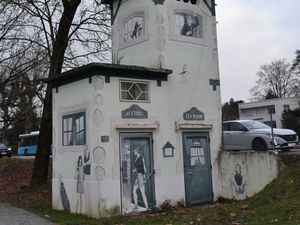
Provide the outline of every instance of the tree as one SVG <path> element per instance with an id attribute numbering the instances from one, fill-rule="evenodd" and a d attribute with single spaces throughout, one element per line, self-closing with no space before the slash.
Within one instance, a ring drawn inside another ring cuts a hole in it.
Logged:
<path id="1" fill-rule="evenodd" d="M 16 42 L 19 44 L 32 45 L 34 49 L 40 49 L 45 53 L 46 57 L 44 61 L 48 63 L 47 72 L 47 77 L 51 78 L 60 74 L 63 69 L 70 68 L 84 64 L 92 60 L 107 61 L 110 56 L 108 52 L 110 48 L 110 26 L 108 9 L 96 1 L 66 0 L 57 1 L 45 0 L 32 1 L 24 0 L 10 0 L 7 7 L 15 8 L 15 10 L 21 12 L 27 18 L 13 28 L 20 31 L 16 34 L 6 35 L 5 41 Z M 46 182 L 48 173 L 49 157 L 52 139 L 52 102 L 51 98 L 52 86 L 48 84 L 43 102 L 43 109 L 38 147 L 31 183 L 31 186 L 40 185 Z"/>
<path id="2" fill-rule="evenodd" d="M 300 94 L 299 90 L 300 86 L 299 85 L 299 78 L 297 74 L 291 69 L 291 65 L 283 59 L 273 60 L 271 63 L 262 65 L 260 66 L 260 70 L 257 74 L 258 78 L 255 83 L 254 87 L 250 91 L 252 95 L 252 100 L 261 100 L 269 98 L 285 98 L 299 95 Z"/>
<path id="3" fill-rule="evenodd" d="M 13 129 L 13 126 L 23 126 L 30 129 L 32 122 L 34 123 L 38 120 L 34 119 L 30 120 L 32 114 L 36 114 L 35 117 L 37 117 L 35 110 L 38 110 L 36 96 L 41 94 L 42 85 L 41 84 L 41 80 L 43 77 L 43 66 L 41 62 L 44 62 L 45 54 L 41 52 L 39 48 L 33 48 L 32 43 L 26 43 L 23 41 L 18 41 L 18 38 L 23 31 L 21 27 L 27 19 L 26 15 L 23 10 L 14 5 L 9 1 L 1 1 L 0 4 L 0 84 L 0 120 L 1 124 L 0 129 L 2 136 L 2 141 L 9 144 L 11 146 L 16 145 L 18 141 L 18 134 L 25 131 L 18 129 Z M 22 116 L 19 112 L 26 113 L 26 116 Z"/>
<path id="4" fill-rule="evenodd" d="M 285 111 L 282 114 L 282 123 L 284 128 L 286 128 L 294 130 L 298 135 L 300 138 L 300 108 L 296 108 L 298 109 Z"/>
<path id="5" fill-rule="evenodd" d="M 300 50 L 296 50 L 295 52 L 296 56 L 294 60 L 293 61 L 292 68 L 291 68 L 293 71 L 297 71 L 297 73 L 300 73 Z"/>
<path id="6" fill-rule="evenodd" d="M 230 102 L 225 102 L 225 103 L 222 107 L 222 119 L 223 121 L 234 120 L 239 119 L 239 109 L 238 105 L 239 103 L 243 103 L 245 102 L 241 100 L 235 101 L 234 100 L 232 97 L 229 101 Z"/>

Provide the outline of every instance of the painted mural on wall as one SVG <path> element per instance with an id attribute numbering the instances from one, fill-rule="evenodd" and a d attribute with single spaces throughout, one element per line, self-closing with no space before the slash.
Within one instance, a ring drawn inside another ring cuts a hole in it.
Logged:
<path id="1" fill-rule="evenodd" d="M 123 40 L 125 44 L 126 42 L 141 38 L 144 34 L 144 18 L 141 14 L 140 16 L 135 16 L 131 18 L 128 19 L 123 26 L 124 32 Z"/>
<path id="2" fill-rule="evenodd" d="M 134 148 L 133 151 L 135 157 L 134 162 L 133 173 L 135 173 L 135 178 L 133 186 L 133 191 L 132 191 L 134 202 L 134 209 L 137 210 L 138 208 L 138 196 L 137 198 L 138 193 L 138 189 L 141 194 L 145 209 L 148 209 L 148 201 L 145 192 L 145 183 L 147 182 L 145 174 L 146 172 L 145 162 L 141 149 L 137 148 Z"/>
<path id="3" fill-rule="evenodd" d="M 75 173 L 76 187 L 76 191 L 77 195 L 76 202 L 76 213 L 80 213 L 80 215 L 83 211 L 82 212 L 83 201 L 85 201 L 84 194 L 84 181 L 85 179 L 84 174 L 83 159 L 81 155 L 78 157 L 77 164 Z"/>
<path id="4" fill-rule="evenodd" d="M 139 211 L 145 211 L 153 207 L 153 196 L 152 189 L 153 181 L 152 172 L 150 164 L 150 151 L 148 143 L 144 140 L 138 140 L 124 139 L 122 143 L 122 156 L 121 154 L 122 162 L 122 209 L 124 213 L 134 212 Z"/>
<path id="5" fill-rule="evenodd" d="M 201 38 L 203 37 L 202 24 L 202 19 L 201 15 L 195 13 L 185 12 L 177 12 L 179 13 L 175 13 L 175 26 L 176 26 L 175 30 L 177 35 L 189 36 L 192 37 L 197 38 Z"/>
<path id="6" fill-rule="evenodd" d="M 241 165 L 238 162 L 235 166 L 235 170 L 231 177 L 231 185 L 232 189 L 233 199 L 240 200 L 246 199 L 247 197 L 247 180 L 243 174 L 242 173 Z"/>
<path id="7" fill-rule="evenodd" d="M 59 191 L 60 189 L 59 198 L 60 199 L 64 210 L 70 212 L 70 204 L 66 190 L 63 182 L 61 180 L 60 182 L 60 186 Z"/>

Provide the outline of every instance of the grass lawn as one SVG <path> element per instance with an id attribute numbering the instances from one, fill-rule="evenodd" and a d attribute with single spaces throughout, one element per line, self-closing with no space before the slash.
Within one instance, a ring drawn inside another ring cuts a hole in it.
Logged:
<path id="1" fill-rule="evenodd" d="M 24 188 L 30 177 L 24 173 L 24 168 L 28 167 L 29 172 L 32 167 L 33 160 L 0 159 L 0 202 L 7 202 L 20 207 L 27 209 L 48 219 L 58 224 L 73 225 L 116 225 L 139 224 L 146 225 L 150 224 L 173 225 L 181 225 L 185 224 L 196 225 L 268 225 L 272 224 L 291 225 L 300 225 L 300 157 L 293 157 L 286 159 L 289 163 L 286 169 L 280 176 L 280 177 L 271 183 L 261 192 L 255 196 L 244 201 L 235 201 L 221 200 L 217 203 L 213 205 L 190 208 L 186 208 L 181 206 L 173 207 L 166 205 L 162 210 L 151 213 L 137 215 L 110 217 L 112 218 L 93 219 L 80 215 L 69 214 L 61 211 L 56 211 L 51 209 L 51 189 L 50 184 L 35 190 Z M 13 179 L 22 179 L 23 186 L 18 189 L 16 184 L 15 190 L 3 192 L 2 185 L 6 182 L 18 183 L 18 181 Z M 9 171 L 17 175 L 10 174 L 10 179 L 3 180 L 3 174 Z M 22 168 L 23 174 L 19 174 Z"/>

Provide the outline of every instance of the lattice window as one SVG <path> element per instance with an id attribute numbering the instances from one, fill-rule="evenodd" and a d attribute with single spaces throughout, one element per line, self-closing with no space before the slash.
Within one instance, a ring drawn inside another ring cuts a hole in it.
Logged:
<path id="1" fill-rule="evenodd" d="M 124 81 L 120 81 L 120 97 L 121 101 L 125 101 L 142 102 L 148 102 L 150 101 L 149 84 L 148 82 L 142 82 Z"/>

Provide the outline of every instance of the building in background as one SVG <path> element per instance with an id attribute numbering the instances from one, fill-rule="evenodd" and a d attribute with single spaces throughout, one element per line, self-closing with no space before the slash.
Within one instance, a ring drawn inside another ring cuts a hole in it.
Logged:
<path id="1" fill-rule="evenodd" d="M 273 122 L 272 124 L 274 128 L 283 128 L 282 123 L 282 114 L 284 111 L 293 110 L 300 107 L 300 97 L 295 97 L 291 98 L 282 98 L 270 99 L 261 101 L 246 103 L 239 103 L 239 113 L 240 119 L 244 119 L 255 120 L 262 122 L 268 125 L 271 125 L 269 110 L 272 109 L 274 113 L 272 116 L 272 120 Z"/>

